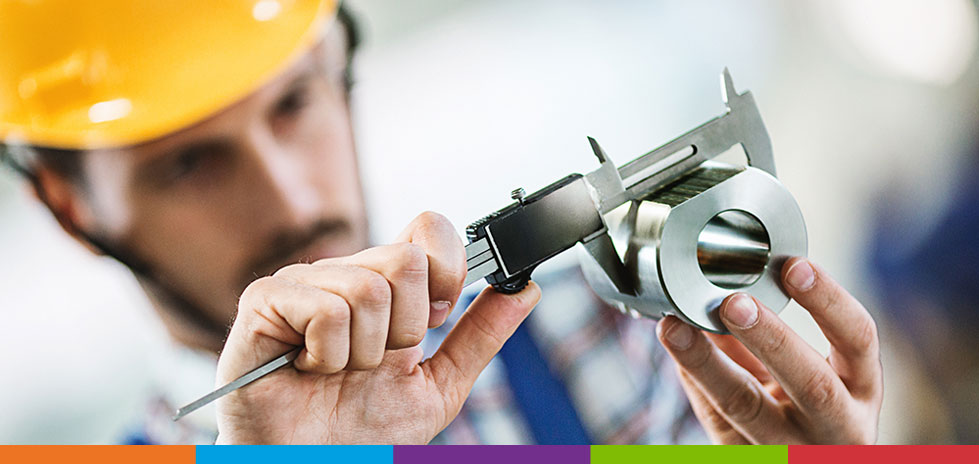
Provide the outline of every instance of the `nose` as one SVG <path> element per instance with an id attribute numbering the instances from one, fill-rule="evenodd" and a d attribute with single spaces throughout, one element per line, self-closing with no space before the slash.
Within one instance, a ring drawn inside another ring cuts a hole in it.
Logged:
<path id="1" fill-rule="evenodd" d="M 258 131 L 245 137 L 240 147 L 242 160 L 248 167 L 247 182 L 243 187 L 252 206 L 254 220 L 268 225 L 272 229 L 295 228 L 309 225 L 322 214 L 320 199 L 313 181 L 313 172 L 306 162 L 306 158 L 289 147 L 281 144 L 270 134 Z M 259 225 L 253 222 L 252 227 Z"/>

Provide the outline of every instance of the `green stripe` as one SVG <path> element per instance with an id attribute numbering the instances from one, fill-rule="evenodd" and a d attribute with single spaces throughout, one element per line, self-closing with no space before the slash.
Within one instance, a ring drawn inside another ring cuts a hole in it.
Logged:
<path id="1" fill-rule="evenodd" d="M 690 464 L 702 462 L 714 464 L 787 464 L 788 458 L 788 446 L 718 446 L 704 445 L 702 446 L 591 446 L 591 464 L 598 464 L 639 463 L 652 464 L 659 460 L 672 464 Z"/>

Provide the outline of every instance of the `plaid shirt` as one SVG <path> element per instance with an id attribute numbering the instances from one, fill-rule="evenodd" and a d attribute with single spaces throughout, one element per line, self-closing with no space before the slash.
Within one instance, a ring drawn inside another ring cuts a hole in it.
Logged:
<path id="1" fill-rule="evenodd" d="M 655 320 L 635 319 L 605 304 L 590 290 L 578 267 L 574 267 L 543 275 L 538 281 L 544 296 L 524 324 L 534 338 L 554 377 L 563 383 L 585 430 L 596 444 L 645 444 L 708 443 L 707 438 L 693 414 L 677 379 L 673 363 L 655 336 Z M 459 415 L 433 442 L 437 444 L 535 444 L 524 416 L 534 411 L 522 411 L 514 401 L 506 371 L 498 355 L 480 376 Z M 424 345 L 427 354 L 434 352 L 453 324 L 452 320 L 426 337 Z M 458 318 L 462 311 L 455 311 L 452 318 Z"/>
<path id="2" fill-rule="evenodd" d="M 677 379 L 673 363 L 655 337 L 655 320 L 634 319 L 608 306 L 594 295 L 576 267 L 542 275 L 537 281 L 545 295 L 524 324 L 536 343 L 554 378 L 563 384 L 585 430 L 596 444 L 647 444 L 708 443 L 707 437 L 693 415 Z M 433 440 L 432 444 L 534 444 L 534 438 L 525 417 L 535 411 L 524 411 L 516 404 L 505 367 L 499 356 L 483 371 L 457 418 Z M 151 401 L 140 423 L 123 441 L 130 444 L 213 443 L 217 433 L 212 414 L 199 414 L 174 424 L 169 417 L 177 403 L 169 398 L 173 394 L 162 394 Z M 457 309 L 446 324 L 429 332 L 423 343 L 427 356 L 433 354 L 463 311 Z M 182 360 L 188 361 L 185 349 Z"/>

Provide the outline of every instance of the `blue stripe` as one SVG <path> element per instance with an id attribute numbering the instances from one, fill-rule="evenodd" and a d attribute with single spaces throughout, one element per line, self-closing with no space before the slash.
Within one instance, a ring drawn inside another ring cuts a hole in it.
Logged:
<path id="1" fill-rule="evenodd" d="M 299 463 L 356 462 L 356 464 L 393 464 L 393 446 L 298 446 L 288 445 L 286 446 L 196 446 L 196 464 L 205 464 L 222 463 L 245 464 L 253 463 L 260 464 L 266 464 L 284 462 L 292 464 Z"/>

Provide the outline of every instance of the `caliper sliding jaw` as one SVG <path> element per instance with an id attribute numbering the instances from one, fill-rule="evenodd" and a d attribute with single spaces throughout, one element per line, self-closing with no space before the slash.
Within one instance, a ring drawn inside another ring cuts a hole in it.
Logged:
<path id="1" fill-rule="evenodd" d="M 535 267 L 580 242 L 601 267 L 620 293 L 635 296 L 637 283 L 623 263 L 609 234 L 604 215 L 627 202 L 643 199 L 738 144 L 743 147 L 749 165 L 775 175 L 774 157 L 769 136 L 750 90 L 738 95 L 735 89 L 729 71 L 725 68 L 721 76 L 722 96 L 727 109 L 726 113 L 711 120 L 656 149 L 618 168 L 593 138 L 587 138 L 601 166 L 587 175 L 571 174 L 526 197 L 516 196 L 516 202 L 470 224 L 465 232 L 470 243 L 466 248 L 468 271 L 466 285 L 483 277 L 497 290 L 504 293 L 515 293 L 527 286 Z"/>

